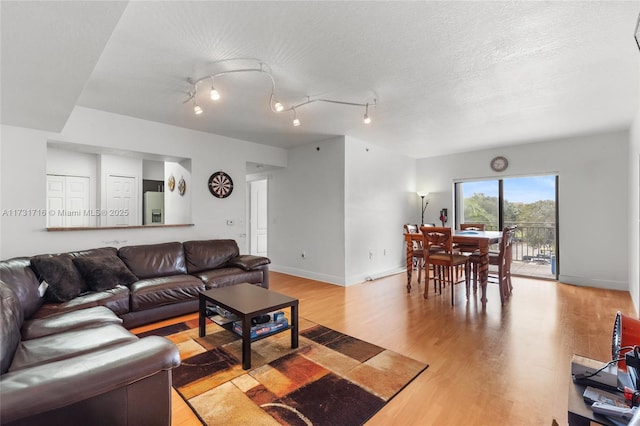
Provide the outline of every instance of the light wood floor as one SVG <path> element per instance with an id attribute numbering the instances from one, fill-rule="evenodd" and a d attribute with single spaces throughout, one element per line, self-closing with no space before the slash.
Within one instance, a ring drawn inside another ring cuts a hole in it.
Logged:
<path id="1" fill-rule="evenodd" d="M 570 381 L 570 358 L 575 353 L 604 361 L 610 359 L 612 326 L 617 310 L 637 319 L 629 293 L 565 285 L 554 282 L 515 277 L 513 295 L 505 306 L 501 307 L 496 286 L 488 286 L 488 305 L 483 310 L 478 296 L 466 302 L 463 285 L 456 285 L 456 306 L 451 308 L 449 293 L 422 299 L 423 284 L 413 287 L 411 294 L 407 294 L 403 274 L 344 288 L 337 286 L 272 272 L 270 276 L 272 290 L 300 299 L 300 315 L 315 322 L 430 364 L 429 368 L 403 390 L 366 424 L 374 425 L 551 425 L 554 418 L 561 425 L 567 425 L 567 392 Z M 173 408 L 173 425 L 200 424 L 176 393 Z"/>

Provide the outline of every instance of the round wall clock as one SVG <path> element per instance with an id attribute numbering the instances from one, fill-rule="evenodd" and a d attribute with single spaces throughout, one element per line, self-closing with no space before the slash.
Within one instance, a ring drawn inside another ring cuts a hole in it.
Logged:
<path id="1" fill-rule="evenodd" d="M 501 156 L 497 156 L 491 160 L 490 165 L 492 169 L 493 170 L 497 172 L 501 172 L 507 169 L 508 165 L 508 161 L 505 157 Z"/>
<path id="2" fill-rule="evenodd" d="M 179 194 L 182 196 L 185 193 L 186 189 L 186 183 L 183 177 L 181 177 L 179 182 L 178 185 Z"/>
<path id="3" fill-rule="evenodd" d="M 168 180 L 168 188 L 171 190 L 169 191 L 173 191 L 175 187 L 175 179 L 173 175 L 171 175 Z"/>
<path id="4" fill-rule="evenodd" d="M 233 182 L 230 176 L 224 172 L 218 171 L 210 176 L 208 183 L 208 187 L 212 195 L 218 198 L 225 198 L 229 196 L 233 190 Z"/>

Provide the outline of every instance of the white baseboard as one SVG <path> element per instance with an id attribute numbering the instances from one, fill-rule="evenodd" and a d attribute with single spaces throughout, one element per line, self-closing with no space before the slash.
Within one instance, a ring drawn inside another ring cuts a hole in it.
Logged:
<path id="1" fill-rule="evenodd" d="M 344 278 L 340 277 L 333 276 L 300 269 L 283 266 L 280 265 L 270 264 L 269 269 L 273 271 L 287 274 L 301 277 L 314 280 L 328 283 L 341 286 L 345 286 L 345 282 Z"/>

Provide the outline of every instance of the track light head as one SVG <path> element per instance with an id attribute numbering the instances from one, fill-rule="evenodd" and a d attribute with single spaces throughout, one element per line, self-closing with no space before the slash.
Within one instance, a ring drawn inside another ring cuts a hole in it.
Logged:
<path id="1" fill-rule="evenodd" d="M 369 115 L 368 114 L 368 108 L 369 104 L 367 102 L 365 112 L 363 119 L 364 124 L 369 124 L 371 123 L 371 119 Z"/>
<path id="2" fill-rule="evenodd" d="M 210 92 L 210 98 L 215 101 L 219 100 L 221 97 L 219 93 L 215 88 L 213 85 Z"/>
<path id="3" fill-rule="evenodd" d="M 220 95 L 218 91 L 215 89 L 214 82 L 214 77 L 213 75 L 209 78 L 211 78 L 211 83 L 210 98 L 214 101 L 216 101 L 220 99 Z"/>
<path id="4" fill-rule="evenodd" d="M 284 106 L 278 101 L 276 101 L 274 105 L 275 111 L 278 112 L 282 112 L 284 110 Z"/>
<path id="5" fill-rule="evenodd" d="M 196 103 L 194 103 L 194 105 L 193 109 L 195 114 L 198 115 L 202 114 L 203 112 L 202 108 Z"/>
<path id="6" fill-rule="evenodd" d="M 293 126 L 296 127 L 300 126 L 300 121 L 297 116 L 297 114 L 295 108 L 293 108 L 294 118 L 292 122 Z"/>

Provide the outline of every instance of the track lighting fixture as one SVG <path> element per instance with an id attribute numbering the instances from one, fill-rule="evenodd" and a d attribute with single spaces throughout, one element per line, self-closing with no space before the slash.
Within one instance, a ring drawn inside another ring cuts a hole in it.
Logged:
<path id="1" fill-rule="evenodd" d="M 206 76 L 196 80 L 189 78 L 188 81 L 192 86 L 192 90 L 188 93 L 188 97 L 185 102 L 193 101 L 193 110 L 196 115 L 202 114 L 203 110 L 197 103 L 198 88 L 200 84 L 210 79 L 211 83 L 210 96 L 211 100 L 217 101 L 221 98 L 220 93 L 215 89 L 214 82 L 215 77 L 236 73 L 257 72 L 268 76 L 271 82 L 271 93 L 269 99 L 269 107 L 273 112 L 278 113 L 285 111 L 292 111 L 294 115 L 293 122 L 293 126 L 300 126 L 300 120 L 298 119 L 296 109 L 315 102 L 321 102 L 360 107 L 365 107 L 363 122 L 370 125 L 371 121 L 368 110 L 370 106 L 374 107 L 378 105 L 375 98 L 372 103 L 368 102 L 364 103 L 356 103 L 336 100 L 316 98 L 312 99 L 308 96 L 306 101 L 287 107 L 286 107 L 276 98 L 275 93 L 276 86 L 274 77 L 267 65 L 256 59 L 229 59 L 215 62 L 214 64 L 218 64 L 233 61 L 237 62 L 242 61 L 248 61 L 253 63 L 251 67 L 231 69 Z"/>

